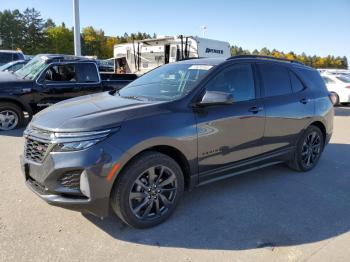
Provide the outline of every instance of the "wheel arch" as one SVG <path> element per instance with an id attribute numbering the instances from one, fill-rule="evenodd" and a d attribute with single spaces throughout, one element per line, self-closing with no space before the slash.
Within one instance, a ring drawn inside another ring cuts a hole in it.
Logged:
<path id="1" fill-rule="evenodd" d="M 7 96 L 0 96 L 0 103 L 4 102 L 7 103 L 12 103 L 18 106 L 24 111 L 28 112 L 29 116 L 31 117 L 33 114 L 33 112 L 30 106 L 25 103 L 19 99 L 13 97 Z"/>
<path id="2" fill-rule="evenodd" d="M 146 152 L 151 151 L 158 152 L 168 156 L 178 163 L 183 173 L 185 185 L 185 189 L 189 190 L 194 187 L 196 183 L 195 176 L 192 175 L 190 162 L 187 159 L 184 153 L 179 149 L 171 145 L 158 144 L 151 146 L 138 150 L 135 154 L 135 151 L 130 157 L 130 154 L 128 158 L 121 168 L 117 173 L 113 182 L 113 186 L 117 182 L 119 178 L 122 173 L 131 162 L 133 160 L 137 157 Z"/>
<path id="3" fill-rule="evenodd" d="M 321 131 L 323 135 L 324 141 L 324 142 L 326 141 L 327 133 L 325 125 L 320 121 L 316 121 L 312 122 L 309 126 L 314 126 L 318 127 Z"/>

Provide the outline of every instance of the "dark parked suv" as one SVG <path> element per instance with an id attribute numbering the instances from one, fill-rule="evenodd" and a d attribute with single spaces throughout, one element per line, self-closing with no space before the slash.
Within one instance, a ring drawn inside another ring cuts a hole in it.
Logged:
<path id="1" fill-rule="evenodd" d="M 130 226 L 141 228 L 157 225 L 169 217 L 177 205 L 184 191 L 209 182 L 280 163 L 286 163 L 296 171 L 308 171 L 315 167 L 332 133 L 334 111 L 331 97 L 318 71 L 296 62 L 265 57 L 246 56 L 227 59 L 193 59 L 163 66 L 144 75 L 119 91 L 113 91 L 71 99 L 52 106 L 35 115 L 25 132 L 25 146 L 22 165 L 27 185 L 44 200 L 53 205 L 94 214 L 100 217 L 106 217 L 110 206 L 119 217 Z"/>

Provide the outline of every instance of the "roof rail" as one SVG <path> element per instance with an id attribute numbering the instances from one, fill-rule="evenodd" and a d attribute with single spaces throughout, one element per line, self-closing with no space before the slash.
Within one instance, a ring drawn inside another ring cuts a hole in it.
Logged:
<path id="1" fill-rule="evenodd" d="M 253 58 L 262 59 L 273 60 L 286 62 L 295 63 L 299 64 L 304 65 L 303 63 L 295 60 L 291 60 L 284 58 L 278 58 L 270 56 L 254 55 L 236 55 L 238 56 L 233 56 L 228 58 L 227 60 L 239 59 L 244 58 Z"/>

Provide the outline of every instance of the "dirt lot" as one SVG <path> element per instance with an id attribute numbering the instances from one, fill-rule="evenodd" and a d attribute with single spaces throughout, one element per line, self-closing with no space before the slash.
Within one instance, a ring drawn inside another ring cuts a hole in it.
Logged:
<path id="1" fill-rule="evenodd" d="M 180 206 L 171 219 L 162 225 L 148 230 L 137 230 L 126 227 L 113 216 L 103 220 L 88 215 L 49 206 L 26 188 L 19 166 L 19 156 L 23 147 L 22 130 L 0 134 L 0 261 L 318 261 L 350 261 L 350 106 L 336 109 L 335 128 L 331 144 L 327 147 L 319 164 L 312 172 L 304 174 L 293 172 L 283 166 L 272 167 L 205 186 L 186 194 Z"/>

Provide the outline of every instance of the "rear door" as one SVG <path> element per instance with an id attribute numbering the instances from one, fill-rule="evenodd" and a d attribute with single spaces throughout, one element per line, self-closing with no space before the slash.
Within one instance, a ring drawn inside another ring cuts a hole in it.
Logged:
<path id="1" fill-rule="evenodd" d="M 263 88 L 264 106 L 266 114 L 266 122 L 262 149 L 264 153 L 291 148 L 296 142 L 301 132 L 309 122 L 314 113 L 314 103 L 311 91 L 302 82 L 292 69 L 292 67 L 286 66 L 280 63 L 267 62 L 263 63 L 257 63 Z"/>
<path id="2" fill-rule="evenodd" d="M 234 99 L 234 103 L 229 105 L 224 105 L 208 106 L 197 112 L 198 142 L 198 157 L 200 177 L 201 181 L 215 178 L 222 168 L 230 167 L 235 162 L 261 154 L 261 140 L 263 136 L 265 117 L 262 102 L 258 97 L 259 93 L 255 86 L 253 65 L 249 63 L 236 63 L 225 68 L 221 71 L 205 85 L 205 90 L 232 93 Z"/>
<path id="3" fill-rule="evenodd" d="M 77 66 L 77 87 L 79 90 L 79 94 L 76 95 L 86 95 L 100 92 L 104 91 L 102 89 L 101 81 L 97 66 L 94 62 L 84 62 L 82 63 L 78 63 Z"/>

